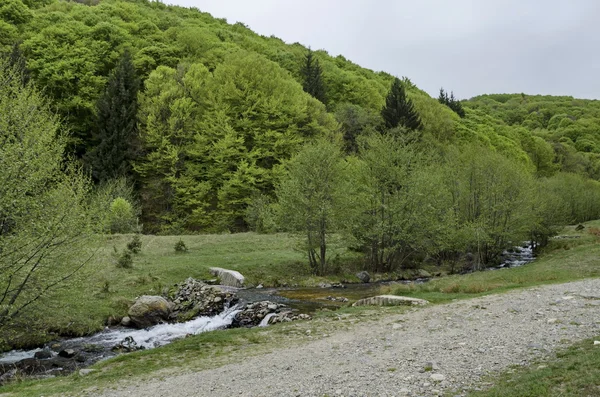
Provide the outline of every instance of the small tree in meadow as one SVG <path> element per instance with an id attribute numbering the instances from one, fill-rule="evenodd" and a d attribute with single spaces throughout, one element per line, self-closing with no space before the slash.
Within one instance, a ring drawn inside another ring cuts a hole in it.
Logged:
<path id="1" fill-rule="evenodd" d="M 340 148 L 335 144 L 323 140 L 306 146 L 288 163 L 287 172 L 278 185 L 276 191 L 279 200 L 282 228 L 304 234 L 305 238 L 305 246 L 311 271 L 315 274 L 322 275 L 327 272 L 327 238 L 340 224 L 344 211 L 345 203 L 348 198 L 345 165 Z"/>

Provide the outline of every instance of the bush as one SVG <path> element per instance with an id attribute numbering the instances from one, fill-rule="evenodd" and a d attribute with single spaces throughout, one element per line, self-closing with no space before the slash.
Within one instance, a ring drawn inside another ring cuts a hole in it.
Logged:
<path id="1" fill-rule="evenodd" d="M 132 252 L 128 250 L 123 250 L 121 254 L 118 257 L 116 266 L 119 268 L 124 268 L 129 269 L 133 267 L 133 259 Z"/>
<path id="2" fill-rule="evenodd" d="M 134 214 L 133 207 L 129 201 L 121 197 L 117 197 L 112 202 L 110 208 L 110 217 L 109 221 L 111 233 L 128 233 L 136 231 L 136 218 Z"/>
<path id="3" fill-rule="evenodd" d="M 254 197 L 252 201 L 246 209 L 245 220 L 251 230 L 260 233 L 268 233 L 275 232 L 277 228 L 276 225 L 276 218 L 274 208 L 269 197 L 261 194 Z"/>
<path id="4" fill-rule="evenodd" d="M 175 244 L 174 248 L 176 252 L 187 252 L 188 249 L 182 239 L 181 239 Z"/>
<path id="5" fill-rule="evenodd" d="M 127 243 L 127 250 L 128 250 L 135 254 L 139 254 L 141 251 L 142 242 L 139 234 L 135 234 L 137 235 L 134 235 L 131 241 Z"/>

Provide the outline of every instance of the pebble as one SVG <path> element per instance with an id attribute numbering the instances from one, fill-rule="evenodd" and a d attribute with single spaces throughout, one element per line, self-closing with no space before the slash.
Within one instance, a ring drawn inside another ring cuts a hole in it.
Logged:
<path id="1" fill-rule="evenodd" d="M 466 395 L 472 390 L 486 390 L 491 384 L 482 383 L 482 377 L 507 371 L 514 365 L 528 365 L 552 351 L 565 348 L 564 340 L 573 342 L 596 337 L 590 345 L 599 346 L 597 325 L 600 321 L 600 311 L 593 301 L 580 299 L 582 295 L 598 295 L 600 278 L 559 285 L 549 285 L 531 290 L 523 290 L 414 310 L 399 314 L 387 314 L 363 321 L 351 316 L 358 324 L 336 329 L 319 329 L 318 335 L 330 333 L 328 338 L 305 338 L 301 344 L 272 345 L 272 353 L 233 359 L 231 364 L 199 372 L 141 382 L 136 386 L 124 386 L 119 390 L 107 390 L 103 397 L 190 395 L 192 390 L 210 390 L 210 396 L 221 397 L 239 394 L 271 397 L 287 395 L 317 396 L 342 394 L 341 384 L 346 396 L 401 396 Z M 568 324 L 576 320 L 579 326 L 548 326 L 548 320 L 555 324 Z M 420 372 L 426 363 L 440 368 Z M 295 331 L 311 337 L 312 329 Z M 392 367 L 391 376 L 382 376 Z M 543 369 L 543 361 L 533 367 Z M 436 331 L 431 333 L 426 330 L 436 327 Z M 577 296 L 572 299 L 561 299 L 567 296 Z M 265 371 L 265 362 L 272 366 Z M 557 300 L 562 300 L 562 304 L 554 305 Z"/>

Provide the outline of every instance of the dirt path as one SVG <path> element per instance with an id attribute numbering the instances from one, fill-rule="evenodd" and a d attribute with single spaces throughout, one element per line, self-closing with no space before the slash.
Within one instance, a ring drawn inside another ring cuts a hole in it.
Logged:
<path id="1" fill-rule="evenodd" d="M 532 359 L 572 342 L 600 335 L 600 279 L 537 288 L 425 308 L 383 318 L 374 325 L 356 327 L 352 332 L 339 332 L 298 347 L 277 350 L 270 354 L 249 358 L 241 362 L 214 369 L 149 382 L 105 392 L 104 397 L 131 396 L 178 396 L 434 396 L 450 390 L 459 395 L 469 387 L 481 386 L 480 377 L 490 372 L 498 372 L 513 364 L 526 364 Z"/>

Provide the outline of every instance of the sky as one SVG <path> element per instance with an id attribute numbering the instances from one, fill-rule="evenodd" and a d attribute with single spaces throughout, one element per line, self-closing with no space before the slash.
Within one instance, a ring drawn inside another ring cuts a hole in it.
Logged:
<path id="1" fill-rule="evenodd" d="M 436 97 L 441 86 L 463 99 L 486 93 L 518 93 L 573 96 L 581 98 L 600 99 L 600 0 L 333 0 L 169 0 L 174 4 L 197 8 L 219 18 L 226 18 L 229 23 L 242 22 L 257 33 L 268 36 L 274 35 L 289 43 L 299 42 L 315 50 L 323 49 L 333 56 L 341 55 L 362 66 L 378 71 L 382 70 L 400 77 L 406 76 L 420 88 Z"/>

